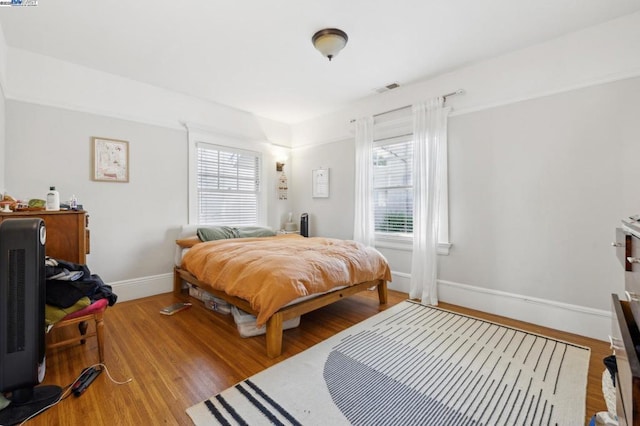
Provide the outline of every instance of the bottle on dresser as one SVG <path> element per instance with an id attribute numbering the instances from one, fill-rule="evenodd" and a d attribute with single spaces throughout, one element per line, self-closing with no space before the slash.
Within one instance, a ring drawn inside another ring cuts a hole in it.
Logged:
<path id="1" fill-rule="evenodd" d="M 46 210 L 49 211 L 59 211 L 60 209 L 60 200 L 59 193 L 60 192 L 56 191 L 55 186 L 51 186 L 46 198 Z"/>

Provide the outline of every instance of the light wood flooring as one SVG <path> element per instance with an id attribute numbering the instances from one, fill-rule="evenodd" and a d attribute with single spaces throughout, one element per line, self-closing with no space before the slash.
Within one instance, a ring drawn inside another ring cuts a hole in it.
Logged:
<path id="1" fill-rule="evenodd" d="M 293 355 L 374 314 L 405 299 L 407 294 L 389 291 L 389 305 L 380 307 L 377 301 L 377 292 L 365 292 L 303 316 L 299 327 L 284 332 L 283 355 L 275 359 L 266 358 L 264 335 L 245 339 L 240 337 L 231 317 L 207 310 L 199 301 L 193 299 L 194 307 L 172 316 L 159 315 L 159 309 L 180 300 L 171 293 L 116 304 L 108 309 L 105 316 L 106 342 L 105 363 L 114 381 L 124 381 L 131 378 L 131 383 L 117 385 L 103 372 L 81 397 L 71 396 L 30 421 L 29 425 L 167 425 L 188 425 L 192 423 L 185 412 L 187 408 L 264 369 Z M 440 307 L 498 322 L 592 348 L 588 382 L 585 422 L 594 412 L 606 410 L 601 390 L 601 379 L 604 368 L 602 359 L 611 352 L 607 343 L 442 303 Z M 86 344 L 52 350 L 48 353 L 45 384 L 70 385 L 83 368 L 98 362 L 96 339 L 89 339 Z M 54 338 L 62 338 L 67 331 L 62 328 Z"/>

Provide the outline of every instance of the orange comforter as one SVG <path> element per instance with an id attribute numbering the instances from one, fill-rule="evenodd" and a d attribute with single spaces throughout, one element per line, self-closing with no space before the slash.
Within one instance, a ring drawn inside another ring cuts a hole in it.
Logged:
<path id="1" fill-rule="evenodd" d="M 247 300 L 258 313 L 257 326 L 261 325 L 280 308 L 300 297 L 328 291 L 337 286 L 346 286 L 378 279 L 391 280 L 391 273 L 385 258 L 376 250 L 353 241 L 324 238 L 305 238 L 298 235 L 289 234 L 272 237 L 229 239 L 198 243 L 183 256 L 182 268 L 194 275 L 198 280 L 226 293 Z"/>

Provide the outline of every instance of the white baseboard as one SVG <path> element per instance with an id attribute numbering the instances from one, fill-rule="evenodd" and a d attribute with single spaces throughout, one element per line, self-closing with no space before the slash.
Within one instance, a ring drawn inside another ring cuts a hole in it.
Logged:
<path id="1" fill-rule="evenodd" d="M 168 273 L 157 275 L 107 283 L 112 287 L 113 292 L 118 296 L 118 302 L 132 300 L 173 291 L 173 273 Z"/>
<path id="2" fill-rule="evenodd" d="M 522 295 L 489 289 L 443 280 L 438 280 L 438 298 L 443 302 L 449 303 L 542 326 L 605 341 L 610 339 L 612 315 L 610 311 L 596 309 L 545 299 L 535 298 Z M 409 293 L 410 274 L 393 272 L 393 282 L 388 284 L 390 289 Z"/>
<path id="3" fill-rule="evenodd" d="M 546 299 L 534 298 L 512 293 L 478 287 L 444 280 L 438 280 L 438 296 L 441 301 L 542 326 L 597 339 L 607 341 L 611 331 L 611 312 L 564 303 Z M 109 283 L 121 302 L 173 291 L 173 273 L 163 274 Z M 389 289 L 409 293 L 410 274 L 398 272 L 392 272 L 393 280 L 389 285 Z"/>
<path id="4" fill-rule="evenodd" d="M 392 282 L 388 282 L 388 289 L 395 290 L 409 294 L 410 284 L 410 274 L 399 272 L 392 271 Z"/>

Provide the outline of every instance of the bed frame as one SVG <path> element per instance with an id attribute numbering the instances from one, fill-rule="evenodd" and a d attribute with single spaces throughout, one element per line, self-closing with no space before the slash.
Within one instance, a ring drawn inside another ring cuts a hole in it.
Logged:
<path id="1" fill-rule="evenodd" d="M 268 319 L 266 326 L 266 350 L 268 358 L 274 358 L 280 356 L 282 351 L 283 322 L 328 305 L 342 299 L 373 287 L 377 287 L 380 305 L 387 303 L 387 282 L 383 280 L 375 280 L 357 284 L 327 293 L 281 308 Z M 182 284 L 183 280 L 190 284 L 203 289 L 215 296 L 226 301 L 240 309 L 253 315 L 258 315 L 246 300 L 233 296 L 212 288 L 208 285 L 196 279 L 191 273 L 178 267 L 174 267 L 174 294 L 183 298 Z"/>

